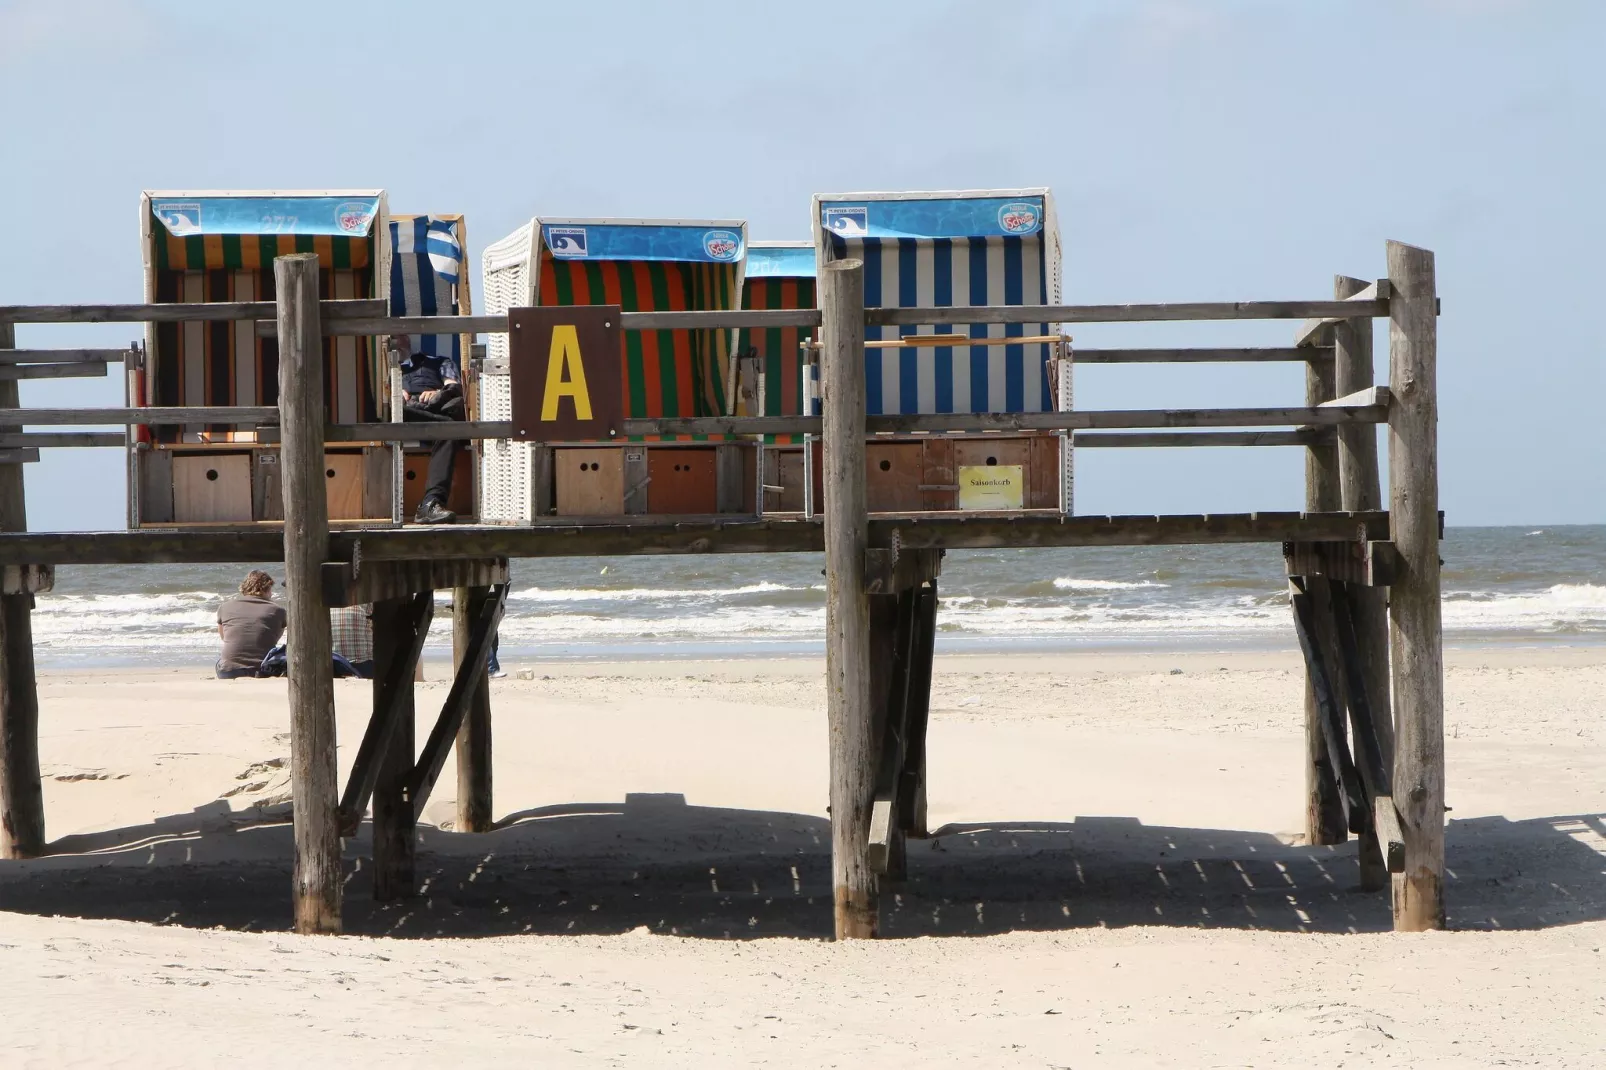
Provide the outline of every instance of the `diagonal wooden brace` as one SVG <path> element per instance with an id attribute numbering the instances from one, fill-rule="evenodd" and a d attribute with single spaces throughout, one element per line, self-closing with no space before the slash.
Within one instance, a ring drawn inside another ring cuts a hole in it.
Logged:
<path id="1" fill-rule="evenodd" d="M 484 673 L 492 642 L 502 617 L 509 585 L 502 583 L 495 586 L 470 609 L 472 624 L 465 651 L 439 715 L 419 758 L 408 786 L 408 795 L 416 816 L 420 814 L 443 768 L 467 710 L 468 704 Z"/>
<path id="2" fill-rule="evenodd" d="M 369 804 L 387 754 L 396 736 L 402 711 L 406 709 L 405 696 L 412 689 L 416 666 L 424 644 L 433 614 L 433 591 L 421 591 L 413 597 L 408 608 L 408 625 L 403 652 L 390 666 L 390 670 L 382 681 L 373 712 L 356 756 L 339 809 L 341 834 L 347 837 L 355 833 Z"/>

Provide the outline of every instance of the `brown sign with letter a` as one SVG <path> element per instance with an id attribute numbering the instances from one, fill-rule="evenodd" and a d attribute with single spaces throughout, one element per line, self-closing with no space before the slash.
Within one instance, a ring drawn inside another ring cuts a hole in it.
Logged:
<path id="1" fill-rule="evenodd" d="M 519 307 L 509 310 L 511 411 L 514 440 L 550 442 L 611 439 L 622 431 L 623 403 L 619 306 Z"/>

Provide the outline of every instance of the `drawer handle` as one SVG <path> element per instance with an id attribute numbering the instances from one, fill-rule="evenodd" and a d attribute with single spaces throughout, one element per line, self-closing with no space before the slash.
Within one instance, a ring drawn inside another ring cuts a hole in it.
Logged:
<path id="1" fill-rule="evenodd" d="M 957 491 L 961 488 L 956 484 L 921 484 L 917 489 L 923 491 Z"/>

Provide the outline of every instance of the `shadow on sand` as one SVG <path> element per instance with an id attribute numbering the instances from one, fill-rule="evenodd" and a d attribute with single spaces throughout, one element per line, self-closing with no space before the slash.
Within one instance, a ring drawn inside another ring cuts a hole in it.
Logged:
<path id="1" fill-rule="evenodd" d="M 419 897 L 380 905 L 371 899 L 368 830 L 347 843 L 346 931 L 405 937 L 618 933 L 641 927 L 700 938 L 830 935 L 829 825 L 815 816 L 688 806 L 681 795 L 629 795 L 625 802 L 552 806 L 511 815 L 492 833 L 470 836 L 423 827 L 418 852 Z M 946 826 L 930 840 L 909 842 L 909 879 L 883 891 L 883 934 L 892 937 L 980 935 L 1011 931 L 1154 925 L 1321 932 L 1386 931 L 1390 924 L 1388 894 L 1358 892 L 1354 845 L 1332 848 L 1293 847 L 1266 833 L 1148 826 L 1131 817 L 1082 817 L 1070 823 L 1002 822 Z M 0 863 L 0 910 L 250 930 L 284 930 L 289 922 L 292 839 L 288 823 L 246 825 L 221 802 L 145 825 L 59 840 L 45 859 Z M 1516 821 L 1488 818 L 1452 821 L 1447 829 L 1449 923 L 1462 929 L 1531 929 L 1606 918 L 1606 822 L 1600 814 Z"/>

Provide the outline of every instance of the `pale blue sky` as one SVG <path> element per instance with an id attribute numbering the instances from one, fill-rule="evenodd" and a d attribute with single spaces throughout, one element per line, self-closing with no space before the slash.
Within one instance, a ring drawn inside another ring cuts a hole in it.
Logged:
<path id="1" fill-rule="evenodd" d="M 212 3 L 151 0 L 0 0 L 0 196 L 11 221 L 0 273 L 0 303 L 139 301 L 138 196 L 141 188 L 386 187 L 393 210 L 466 212 L 477 279 L 479 249 L 534 214 L 747 218 L 753 238 L 805 238 L 813 192 L 1050 185 L 1057 196 L 1068 302 L 1326 297 L 1333 273 L 1380 276 L 1387 237 L 1434 248 L 1439 263 L 1442 501 L 1452 524 L 1606 522 L 1606 447 L 1602 443 L 1602 165 L 1606 158 L 1606 5 L 1596 0 L 1435 0 L 1058 3 L 624 3 Z M 1079 512 L 1213 512 L 1300 507 L 1299 450 L 1080 451 Z M 1084 367 L 1077 377 L 1079 407 L 1289 404 L 1303 399 L 1297 369 Z M 33 529 L 122 526 L 122 460 L 116 451 L 56 451 L 27 471 Z M 1289 323 L 1079 328 L 1080 344 L 1281 344 Z M 24 404 L 121 404 L 120 380 L 24 384 Z M 139 328 L 19 327 L 21 344 L 55 346 L 127 342 Z"/>

